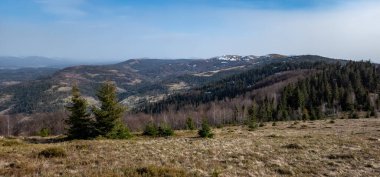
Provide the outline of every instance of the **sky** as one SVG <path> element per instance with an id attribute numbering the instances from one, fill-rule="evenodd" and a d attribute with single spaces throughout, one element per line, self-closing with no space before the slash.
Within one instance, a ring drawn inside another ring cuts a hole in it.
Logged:
<path id="1" fill-rule="evenodd" d="M 88 60 L 121 60 L 135 58 L 207 58 L 226 54 L 249 55 L 264 55 L 273 53 L 292 55 L 312 54 L 335 58 L 361 60 L 370 60 L 380 62 L 380 1 L 376 0 L 0 0 L 0 56 L 39 56 Z"/>

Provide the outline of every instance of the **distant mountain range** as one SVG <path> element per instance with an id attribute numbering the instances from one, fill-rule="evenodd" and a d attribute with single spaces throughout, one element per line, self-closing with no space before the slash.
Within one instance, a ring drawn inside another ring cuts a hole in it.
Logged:
<path id="1" fill-rule="evenodd" d="M 0 110 L 4 113 L 24 113 L 47 112 L 63 109 L 63 105 L 67 102 L 70 95 L 71 86 L 75 83 L 78 84 L 83 94 L 91 104 L 96 104 L 95 93 L 100 84 L 105 81 L 112 81 L 117 85 L 120 102 L 131 108 L 139 107 L 148 103 L 156 102 L 164 99 L 169 95 L 205 85 L 209 83 L 219 81 L 227 77 L 241 73 L 256 68 L 261 68 L 266 65 L 274 63 L 293 62 L 315 62 L 319 61 L 336 62 L 337 60 L 323 57 L 310 55 L 298 56 L 287 56 L 276 54 L 271 54 L 264 56 L 253 56 L 226 55 L 207 59 L 131 59 L 117 64 L 101 65 L 95 65 L 91 66 L 87 65 L 73 66 L 54 71 L 50 70 L 43 75 L 26 80 L 7 80 L 0 84 Z M 43 67 L 63 66 L 69 64 L 64 62 L 55 60 L 48 60 L 45 58 L 31 58 L 30 62 L 22 63 L 19 58 L 14 61 L 0 66 L 16 67 L 27 66 Z M 6 75 L 6 73 L 0 73 L 0 75 Z M 50 61 L 46 63 L 43 61 Z"/>
<path id="2" fill-rule="evenodd" d="M 78 65 L 89 64 L 93 65 L 94 64 L 110 64 L 110 62 L 97 62 L 81 60 L 57 58 L 52 58 L 36 56 L 21 57 L 5 56 L 0 56 L 0 69 L 10 69 L 31 68 L 61 68 Z"/>

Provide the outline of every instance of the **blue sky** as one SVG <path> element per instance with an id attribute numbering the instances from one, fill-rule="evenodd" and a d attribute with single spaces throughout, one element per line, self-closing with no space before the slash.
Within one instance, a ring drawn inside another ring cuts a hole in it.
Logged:
<path id="1" fill-rule="evenodd" d="M 309 54 L 315 54 L 338 58 L 355 59 L 371 59 L 380 62 L 380 22 L 380 2 L 373 0 L 0 0 L 0 55 L 23 56 L 33 55 L 64 58 L 105 60 L 110 59 L 124 59 L 145 57 L 156 58 L 206 58 L 214 56 L 227 54 L 254 55 L 264 55 L 270 53 L 278 53 L 290 55 Z"/>

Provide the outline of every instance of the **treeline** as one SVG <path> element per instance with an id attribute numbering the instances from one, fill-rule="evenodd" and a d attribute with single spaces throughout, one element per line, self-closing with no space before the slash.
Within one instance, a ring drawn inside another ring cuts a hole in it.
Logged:
<path id="1" fill-rule="evenodd" d="M 317 74 L 300 81 L 295 84 L 291 84 L 285 87 L 281 92 L 281 96 L 276 107 L 273 101 L 269 98 L 263 101 L 260 105 L 269 110 L 261 117 L 265 120 L 312 119 L 318 119 L 326 115 L 336 115 L 340 112 L 349 112 L 351 116 L 355 117 L 357 111 L 367 111 L 370 117 L 375 115 L 380 105 L 380 101 L 378 96 L 380 85 L 380 71 L 377 66 L 368 62 L 350 62 L 344 65 L 338 64 L 325 66 L 322 71 Z M 269 117 L 264 115 L 269 113 Z"/>
<path id="2" fill-rule="evenodd" d="M 217 100 L 222 100 L 228 98 L 233 98 L 240 95 L 257 88 L 256 83 L 270 76 L 280 72 L 296 70 L 303 69 L 322 69 L 330 64 L 323 62 L 315 62 L 290 61 L 282 63 L 274 63 L 266 65 L 258 69 L 254 69 L 235 75 L 226 78 L 218 81 L 210 83 L 204 86 L 189 90 L 185 93 L 179 93 L 168 96 L 165 100 L 161 101 L 155 103 L 147 104 L 133 111 L 139 112 L 140 111 L 151 114 L 151 113 L 155 114 L 163 112 L 173 108 L 177 111 L 181 108 L 185 106 L 191 105 L 196 107 L 202 104 Z"/>
<path id="3" fill-rule="evenodd" d="M 169 99 L 152 106 L 152 114 L 148 110 L 145 116 L 138 113 L 136 117 L 146 118 L 151 117 L 158 121 L 171 121 L 174 128 L 184 128 L 184 121 L 186 117 L 195 117 L 199 126 L 200 121 L 198 117 L 207 117 L 212 124 L 217 126 L 227 124 L 239 124 L 248 122 L 254 117 L 258 122 L 292 120 L 314 120 L 323 118 L 328 116 L 337 117 L 355 118 L 359 117 L 359 112 L 366 112 L 366 117 L 376 116 L 380 106 L 380 100 L 378 95 L 380 88 L 380 70 L 378 66 L 369 62 L 341 62 L 333 64 L 323 63 L 316 63 L 288 64 L 289 73 L 305 74 L 305 77 L 293 82 L 295 76 L 290 76 L 287 80 L 281 81 L 276 79 L 289 76 L 279 73 L 284 69 L 269 66 L 262 69 L 266 71 L 261 74 L 274 76 L 260 78 L 259 72 L 255 73 L 253 69 L 250 73 L 240 74 L 216 83 L 215 85 L 210 85 L 203 87 L 184 95 L 179 94 L 169 97 Z M 206 97 L 199 92 L 212 90 L 213 99 Z M 303 70 L 296 70 L 301 68 L 310 68 Z M 235 85 L 229 84 L 232 81 Z M 271 83 L 271 79 L 276 80 Z"/>

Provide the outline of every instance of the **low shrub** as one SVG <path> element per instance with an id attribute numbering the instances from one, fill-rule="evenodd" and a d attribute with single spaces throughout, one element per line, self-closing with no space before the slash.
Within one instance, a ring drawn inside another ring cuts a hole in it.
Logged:
<path id="1" fill-rule="evenodd" d="M 195 124 L 192 118 L 190 117 L 189 116 L 186 120 L 186 129 L 189 130 L 195 130 Z"/>
<path id="2" fill-rule="evenodd" d="M 57 147 L 49 147 L 51 148 L 47 148 L 38 153 L 38 156 L 41 157 L 49 158 L 60 157 L 66 157 L 66 153 L 64 149 Z"/>
<path id="3" fill-rule="evenodd" d="M 289 149 L 303 149 L 303 147 L 301 145 L 293 143 L 289 144 L 288 144 L 282 147 Z"/>
<path id="4" fill-rule="evenodd" d="M 247 123 L 248 125 L 248 129 L 249 131 L 253 131 L 257 129 L 259 126 L 257 123 L 255 118 L 250 118 Z"/>
<path id="5" fill-rule="evenodd" d="M 37 135 L 42 137 L 46 137 L 50 135 L 50 129 L 46 128 L 43 128 L 37 132 Z"/>
<path id="6" fill-rule="evenodd" d="M 277 167 L 275 171 L 279 174 L 282 175 L 293 175 L 293 173 L 290 169 L 278 167 L 278 169 Z"/>
<path id="7" fill-rule="evenodd" d="M 357 112 L 351 112 L 349 115 L 349 119 L 359 119 L 359 114 L 358 116 Z"/>
<path id="8" fill-rule="evenodd" d="M 308 126 L 304 124 L 305 125 L 301 125 L 300 128 L 303 129 L 307 129 L 308 127 Z"/>
<path id="9" fill-rule="evenodd" d="M 173 130 L 169 125 L 165 124 L 159 125 L 161 126 L 156 126 L 156 125 L 152 123 L 148 123 L 150 124 L 147 124 L 144 130 L 143 135 L 148 136 L 154 136 L 165 137 L 174 135 L 174 131 Z"/>
<path id="10" fill-rule="evenodd" d="M 158 128 L 158 132 L 157 130 L 158 133 L 158 136 L 165 137 L 174 135 L 174 131 L 173 130 L 169 125 L 163 124 L 164 125 L 160 125 Z"/>
<path id="11" fill-rule="evenodd" d="M 121 123 L 120 123 L 116 124 L 116 125 L 112 131 L 107 134 L 107 138 L 114 139 L 127 139 L 132 137 L 132 136 L 129 130 L 126 126 Z"/>
<path id="12" fill-rule="evenodd" d="M 158 129 L 156 125 L 152 122 L 151 122 L 147 124 L 144 129 L 143 134 L 143 135 L 148 136 L 157 136 L 158 132 Z"/>
<path id="13" fill-rule="evenodd" d="M 202 126 L 200 130 L 198 131 L 198 135 L 203 138 L 211 138 L 215 135 L 212 132 L 210 127 L 206 120 L 204 120 L 202 124 Z"/>
<path id="14" fill-rule="evenodd" d="M 189 174 L 188 173 L 187 175 L 185 171 L 179 169 L 164 167 L 160 167 L 151 166 L 147 167 L 141 167 L 137 168 L 129 169 L 124 170 L 124 176 L 133 177 L 180 177 L 193 176 Z"/>

